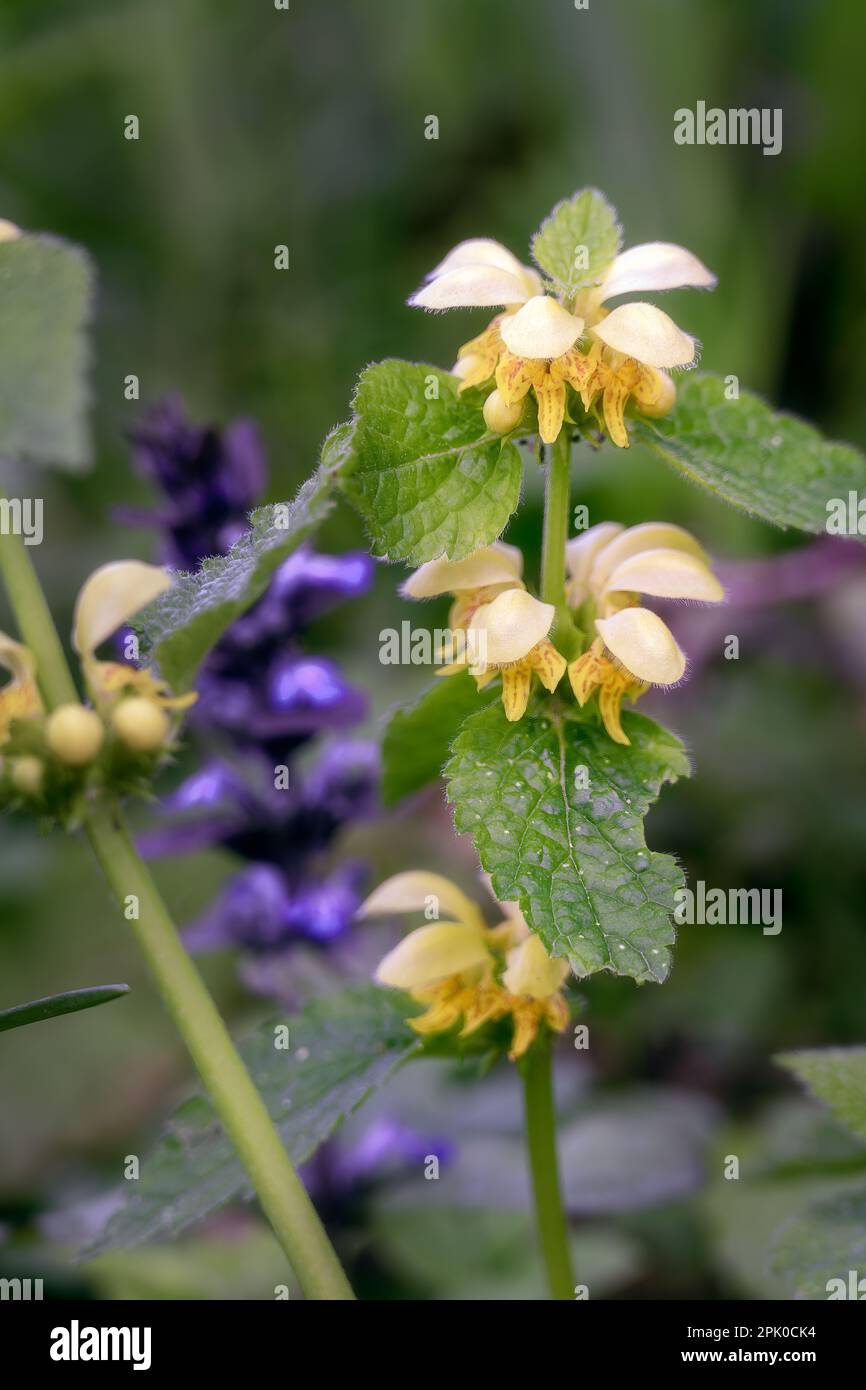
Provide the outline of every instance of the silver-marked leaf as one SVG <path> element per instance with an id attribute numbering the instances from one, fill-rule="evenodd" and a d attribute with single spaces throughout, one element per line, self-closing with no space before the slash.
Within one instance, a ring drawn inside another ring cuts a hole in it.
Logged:
<path id="1" fill-rule="evenodd" d="M 0 245 L 0 457 L 79 471 L 89 466 L 91 448 L 86 416 L 88 397 L 86 374 L 88 355 L 85 331 L 92 299 L 92 270 L 86 254 L 79 248 L 50 237 L 25 235 Z"/>
<path id="2" fill-rule="evenodd" d="M 355 416 L 351 437 L 351 454 L 341 478 L 341 486 L 366 523 L 375 556 L 417 565 L 445 554 L 457 560 L 498 538 L 518 503 L 523 469 L 517 445 L 487 431 L 477 400 L 457 396 L 458 379 L 429 365 L 390 360 L 370 366 L 361 376 L 353 401 Z"/>
<path id="3" fill-rule="evenodd" d="M 558 203 L 533 237 L 531 251 L 537 264 L 567 296 L 573 296 L 580 286 L 599 283 L 621 247 L 622 236 L 615 209 L 597 189 L 587 188 Z"/>
<path id="4" fill-rule="evenodd" d="M 456 741 L 445 773 L 458 831 L 472 833 L 484 870 L 491 874 L 495 895 L 501 900 L 517 900 L 527 920 L 553 956 L 565 956 L 579 977 L 604 969 L 643 981 L 663 981 L 669 972 L 676 890 L 685 883 L 674 857 L 647 849 L 642 819 L 664 783 L 689 774 L 689 763 L 679 740 L 643 715 L 626 714 L 623 725 L 631 740 L 630 748 L 615 744 L 602 729 L 565 707 L 535 698 L 523 719 L 509 724 L 499 703 L 468 719 Z"/>
<path id="5" fill-rule="evenodd" d="M 862 1140 L 866 1141 L 866 1046 L 854 1046 L 798 1050 L 776 1055 L 774 1061 L 794 1073 L 815 1097 L 824 1103 L 843 1124 Z"/>
<path id="6" fill-rule="evenodd" d="M 138 615 L 133 623 L 141 638 L 141 659 L 154 665 L 177 693 L 192 685 L 200 663 L 230 625 L 264 593 L 275 571 L 325 518 L 332 506 L 333 473 L 324 468 L 302 486 L 292 504 L 263 506 L 250 515 L 251 529 L 236 541 L 227 555 L 205 560 L 197 572 L 177 574 L 174 584 Z"/>
<path id="7" fill-rule="evenodd" d="M 631 426 L 632 441 L 644 443 L 680 472 L 736 508 L 783 527 L 793 526 L 814 533 L 826 532 L 829 517 L 835 513 L 834 500 L 847 507 L 850 492 L 866 500 L 866 458 L 857 448 L 827 440 L 812 426 L 788 414 L 773 411 L 761 398 L 745 390 L 735 399 L 726 399 L 724 378 L 698 373 L 678 384 L 677 402 L 671 414 L 660 419 L 634 421 Z"/>
<path id="8" fill-rule="evenodd" d="M 861 1189 L 814 1203 L 801 1214 L 784 1225 L 775 1239 L 769 1262 L 770 1271 L 786 1281 L 795 1298 L 817 1300 L 866 1299 L 866 1190 Z"/>
<path id="9" fill-rule="evenodd" d="M 263 1024 L 239 1049 L 293 1163 L 303 1164 L 326 1138 L 422 1044 L 404 1019 L 417 1009 L 402 993 L 364 984 L 307 1004 L 298 1016 Z M 252 1189 L 243 1166 L 207 1098 L 200 1094 L 179 1107 L 153 1150 L 142 1157 L 140 1181 L 126 1184 L 122 1202 L 86 1255 L 175 1235 L 232 1199 L 250 1200 Z M 277 1027 L 288 1027 L 288 1049 L 278 1046 Z"/>

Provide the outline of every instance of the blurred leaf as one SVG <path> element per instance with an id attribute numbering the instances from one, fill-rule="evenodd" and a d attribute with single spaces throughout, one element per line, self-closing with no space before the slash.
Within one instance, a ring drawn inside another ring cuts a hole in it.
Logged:
<path id="1" fill-rule="evenodd" d="M 615 210 L 599 190 L 587 188 L 558 203 L 532 239 L 532 255 L 539 267 L 551 277 L 567 296 L 573 296 L 580 286 L 600 282 L 619 250 L 622 238 Z M 586 256 L 577 257 L 578 248 L 585 249 Z"/>
<path id="2" fill-rule="evenodd" d="M 275 1287 L 286 1284 L 288 1276 L 285 1255 L 271 1231 L 257 1226 L 233 1234 L 186 1239 L 173 1244 L 129 1251 L 116 1250 L 101 1255 L 88 1266 L 88 1273 L 94 1281 L 100 1298 L 107 1300 L 212 1300 L 216 1301 L 275 1300 Z M 290 1280 L 290 1297 L 300 1296 L 300 1287 Z"/>
<path id="3" fill-rule="evenodd" d="M 794 1073 L 807 1087 L 812 1094 L 827 1105 L 836 1117 L 860 1138 L 866 1141 L 866 1046 L 792 1051 L 776 1055 L 775 1061 Z"/>
<path id="4" fill-rule="evenodd" d="M 418 565 L 445 554 L 457 560 L 498 538 L 518 504 L 522 474 L 521 456 L 515 444 L 488 433 L 478 404 L 457 395 L 458 381 L 453 376 L 425 364 L 389 360 L 371 366 L 361 375 L 353 401 L 355 416 L 349 464 L 341 478 L 341 487 L 366 522 L 375 556 Z M 438 399 L 427 399 L 430 381 L 437 383 Z"/>
<path id="5" fill-rule="evenodd" d="M 173 585 L 137 615 L 134 625 L 142 640 L 142 660 L 157 665 L 163 677 L 177 693 L 192 685 L 201 662 L 231 624 L 264 593 L 275 570 L 319 526 L 332 507 L 332 473 L 324 468 L 303 485 L 291 505 L 269 505 L 252 512 L 250 530 L 237 540 L 227 555 L 206 559 L 196 573 L 178 573 Z"/>
<path id="6" fill-rule="evenodd" d="M 725 378 L 700 374 L 687 377 L 678 387 L 677 402 L 671 414 L 660 419 L 634 421 L 631 437 L 645 444 L 688 477 L 733 506 L 778 525 L 796 527 L 816 533 L 826 533 L 828 516 L 827 503 L 837 497 L 847 505 L 849 492 L 861 492 L 866 486 L 866 458 L 855 448 L 826 440 L 815 428 L 790 415 L 773 411 L 762 399 L 747 391 L 741 391 L 738 399 L 725 399 Z"/>
<path id="7" fill-rule="evenodd" d="M 493 697 L 489 690 L 479 692 L 472 677 L 465 671 L 439 680 L 412 705 L 396 710 L 389 721 L 383 740 L 383 798 L 386 806 L 390 806 L 437 779 L 442 773 L 452 742 L 466 718 L 477 711 Z"/>
<path id="8" fill-rule="evenodd" d="M 776 1236 L 770 1258 L 770 1271 L 787 1281 L 796 1298 L 826 1300 L 833 1290 L 827 1286 L 831 1280 L 842 1280 L 843 1289 L 836 1296 L 860 1298 L 861 1294 L 856 1285 L 866 1269 L 866 1188 L 855 1192 L 844 1193 L 812 1205 L 801 1215 L 790 1220 Z M 850 1271 L 854 1272 L 854 1289 L 849 1288 Z"/>
<path id="9" fill-rule="evenodd" d="M 494 893 L 500 901 L 517 899 L 527 920 L 553 956 L 566 956 L 578 977 L 604 969 L 640 980 L 664 981 L 669 970 L 674 893 L 685 881 L 674 857 L 647 850 L 642 819 L 663 784 L 689 774 L 689 764 L 679 739 L 641 715 L 626 714 L 624 725 L 632 741 L 629 748 L 614 743 L 603 730 L 564 707 L 557 708 L 535 700 L 522 720 L 509 724 L 499 702 L 465 721 L 445 772 L 458 832 L 472 832 L 483 868 L 492 875 Z M 576 783 L 576 771 L 587 769 L 589 789 Z"/>
<path id="10" fill-rule="evenodd" d="M 84 330 L 90 313 L 92 272 L 88 258 L 81 249 L 48 237 L 25 236 L 0 243 L 0 322 L 4 326 L 0 343 L 0 457 L 80 471 L 90 463 L 90 443 L 86 417 L 88 398 L 86 375 L 88 355 Z"/>
<path id="11" fill-rule="evenodd" d="M 4 1031 L 90 1008 L 109 1002 L 128 993 L 129 985 L 117 984 L 72 990 L 38 999 L 0 1011 L 0 1031 Z"/>
<path id="12" fill-rule="evenodd" d="M 294 1164 L 304 1163 L 334 1130 L 421 1045 L 405 1019 L 413 1007 L 401 993 L 365 984 L 310 1003 L 297 1016 L 264 1024 L 239 1049 Z M 142 1160 L 140 1181 L 124 1184 L 123 1203 L 86 1254 L 96 1254 L 115 1247 L 134 1245 L 152 1238 L 170 1238 L 232 1199 L 249 1199 L 253 1193 L 246 1174 L 208 1099 L 198 1094 L 176 1110 L 155 1149 Z M 275 1029 L 285 1023 L 289 1030 L 289 1050 L 276 1047 Z"/>

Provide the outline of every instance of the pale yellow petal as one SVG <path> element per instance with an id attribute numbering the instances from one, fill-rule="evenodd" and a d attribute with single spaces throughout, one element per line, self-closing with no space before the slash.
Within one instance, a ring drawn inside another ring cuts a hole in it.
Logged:
<path id="1" fill-rule="evenodd" d="M 564 383 L 547 373 L 542 383 L 535 386 L 538 414 L 538 427 L 541 440 L 546 444 L 552 444 L 557 438 L 561 430 L 564 418 L 566 395 Z"/>
<path id="2" fill-rule="evenodd" d="M 404 596 L 419 599 L 481 588 L 494 584 L 520 581 L 523 568 L 523 556 L 519 548 L 498 542 L 474 552 L 463 560 L 453 562 L 444 556 L 423 565 L 410 576 L 400 588 Z"/>
<path id="3" fill-rule="evenodd" d="M 683 677 L 686 666 L 686 658 L 667 626 L 657 614 L 645 608 L 633 607 L 625 609 L 609 618 L 596 620 L 596 627 L 609 651 L 627 670 L 642 681 L 660 685 L 673 685 Z"/>
<path id="4" fill-rule="evenodd" d="M 620 563 L 606 581 L 605 592 L 622 590 L 659 597 L 713 603 L 724 602 L 724 589 L 703 560 L 680 549 L 651 549 L 641 551 Z"/>
<path id="5" fill-rule="evenodd" d="M 73 646 L 83 656 L 89 656 L 114 632 L 161 593 L 172 586 L 171 574 L 164 569 L 138 560 L 112 562 L 97 569 L 82 586 L 75 605 L 73 632 Z"/>
<path id="6" fill-rule="evenodd" d="M 556 358 L 568 351 L 579 338 L 584 328 L 584 319 L 571 314 L 550 296 L 536 295 L 530 299 L 514 314 L 503 320 L 500 331 L 507 348 L 517 357 L 536 359 Z"/>
<path id="7" fill-rule="evenodd" d="M 411 306 L 434 310 L 467 307 L 489 307 L 523 303 L 530 295 L 522 279 L 510 272 L 491 265 L 473 264 L 450 270 L 436 277 L 420 288 L 408 301 Z"/>
<path id="8" fill-rule="evenodd" d="M 358 910 L 357 917 L 365 918 L 428 910 L 431 900 L 435 898 L 440 918 L 447 918 L 479 930 L 484 928 L 483 918 L 479 909 L 456 884 L 439 874 L 422 870 L 404 872 L 387 879 L 372 892 Z"/>
<path id="9" fill-rule="evenodd" d="M 519 260 L 506 246 L 492 238 L 471 238 L 458 243 L 435 268 L 426 279 L 431 280 L 453 270 L 478 265 L 484 265 L 501 269 L 520 279 L 524 268 Z"/>
<path id="10" fill-rule="evenodd" d="M 641 363 L 660 368 L 686 367 L 694 361 L 697 350 L 696 340 L 681 331 L 669 316 L 652 304 L 637 302 L 619 306 L 593 328 L 592 332 L 609 347 Z"/>
<path id="11" fill-rule="evenodd" d="M 566 565 L 569 577 L 567 588 L 567 600 L 571 606 L 578 607 L 589 595 L 589 578 L 592 567 L 598 555 L 616 536 L 622 533 L 624 529 L 620 523 L 602 522 L 589 528 L 568 542 L 566 546 Z"/>
<path id="12" fill-rule="evenodd" d="M 714 288 L 717 279 L 693 253 L 678 245 L 662 242 L 652 242 L 631 247 L 616 257 L 600 289 L 599 302 L 604 302 L 621 294 L 635 292 L 659 291 L 683 287 Z"/>
<path id="13" fill-rule="evenodd" d="M 533 649 L 528 658 L 533 670 L 537 673 L 543 686 L 551 693 L 555 690 L 567 668 L 567 661 L 557 650 L 549 640 L 545 639 L 538 643 Z"/>
<path id="14" fill-rule="evenodd" d="M 14 682 L 21 682 L 34 679 L 36 671 L 36 663 L 33 655 L 29 648 L 12 638 L 0 630 L 0 667 L 10 672 Z"/>
<path id="15" fill-rule="evenodd" d="M 513 589 L 500 594 L 490 603 L 477 610 L 470 623 L 469 631 L 476 634 L 477 651 L 487 665 L 501 665 L 518 661 L 525 657 L 535 645 L 547 636 L 555 615 L 554 605 L 543 603 L 521 589 Z"/>
<path id="16" fill-rule="evenodd" d="M 562 959 L 550 959 L 538 935 L 530 935 L 526 940 L 508 952 L 506 969 L 502 977 L 503 984 L 514 995 L 531 997 L 538 1000 L 546 999 L 560 988 L 569 974 L 568 962 Z"/>
<path id="17" fill-rule="evenodd" d="M 6 219 L 0 219 L 0 243 L 16 240 L 20 238 L 22 234 L 20 229 L 17 225 Z"/>
<path id="18" fill-rule="evenodd" d="M 502 670 L 502 702 L 507 721 L 512 722 L 520 720 L 526 712 L 531 690 L 531 669 L 527 662 L 519 662 Z"/>
<path id="19" fill-rule="evenodd" d="M 491 956 L 483 935 L 479 931 L 460 922 L 440 921 L 423 926 L 409 933 L 380 963 L 376 971 L 376 978 L 380 983 L 402 989 L 414 989 L 435 983 L 440 980 L 489 963 Z"/>
<path id="20" fill-rule="evenodd" d="M 593 559 L 589 580 L 593 594 L 600 598 L 606 588 L 608 577 L 624 560 L 644 550 L 664 548 L 682 550 L 708 563 L 706 552 L 694 536 L 682 527 L 666 523 L 647 522 L 631 527 L 612 538 L 608 544 L 597 551 Z"/>

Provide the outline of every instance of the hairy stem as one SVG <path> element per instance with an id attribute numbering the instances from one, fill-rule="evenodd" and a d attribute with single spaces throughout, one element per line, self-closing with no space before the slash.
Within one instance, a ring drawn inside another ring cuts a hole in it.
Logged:
<path id="1" fill-rule="evenodd" d="M 85 829 L 99 863 L 120 904 L 129 913 L 133 930 L 156 984 L 221 1119 L 245 1167 L 262 1206 L 306 1295 L 314 1299 L 347 1300 L 354 1297 L 340 1262 L 203 981 L 185 949 L 149 871 L 133 846 L 119 814 L 95 806 L 86 814 Z M 78 698 L 48 606 L 29 556 L 19 536 L 0 537 L 0 567 L 20 633 L 36 659 L 40 687 L 48 709 Z"/>
<path id="2" fill-rule="evenodd" d="M 568 1228 L 561 1195 L 556 1143 L 555 1116 L 552 1077 L 552 1053 L 549 1038 L 541 1038 L 528 1052 L 522 1064 L 526 1134 L 539 1240 L 551 1297 L 560 1301 L 573 1299 L 575 1282 L 568 1242 Z"/>
<path id="3" fill-rule="evenodd" d="M 546 448 L 546 464 L 545 503 L 542 554 L 541 599 L 558 607 L 564 603 L 565 570 L 565 550 L 568 537 L 571 445 L 567 427 L 564 426 L 555 442 Z"/>

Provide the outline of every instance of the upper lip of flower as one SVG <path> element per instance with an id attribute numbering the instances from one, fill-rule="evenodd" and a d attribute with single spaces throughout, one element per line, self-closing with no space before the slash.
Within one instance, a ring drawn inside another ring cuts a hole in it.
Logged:
<path id="1" fill-rule="evenodd" d="M 490 238 L 477 238 L 460 242 L 429 275 L 425 284 L 409 300 L 410 305 L 431 310 L 465 307 L 492 307 L 523 303 L 541 291 L 542 281 L 536 270 L 520 263 L 504 245 Z"/>
<path id="2" fill-rule="evenodd" d="M 446 554 L 423 565 L 411 574 L 401 587 L 402 596 L 418 599 L 438 596 L 445 593 L 458 594 L 505 583 L 522 587 L 523 557 L 521 551 L 516 547 L 497 541 L 474 552 L 461 561 L 450 561 Z"/>
<path id="3" fill-rule="evenodd" d="M 474 636 L 481 665 L 486 667 L 507 665 L 521 660 L 548 635 L 555 616 L 555 606 L 540 601 L 522 589 L 514 589 L 505 591 L 476 611 L 469 624 L 470 650 Z"/>

